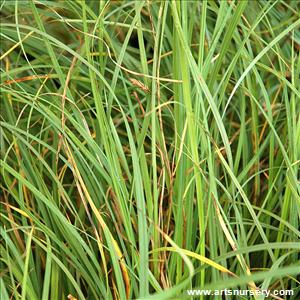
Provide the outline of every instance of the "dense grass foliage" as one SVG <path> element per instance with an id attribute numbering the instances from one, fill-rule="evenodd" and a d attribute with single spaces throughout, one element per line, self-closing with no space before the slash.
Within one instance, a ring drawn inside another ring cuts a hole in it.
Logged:
<path id="1" fill-rule="evenodd" d="M 6 1 L 1 2 L 1 246 L 0 299 L 123 299 L 191 299 L 185 290 L 193 288 L 218 289 L 230 288 L 267 290 L 293 289 L 294 297 L 271 296 L 276 299 L 300 299 L 299 237 L 300 197 L 299 171 L 300 151 L 300 1 L 292 1 L 109 1 L 68 0 L 62 1 Z M 243 296 L 228 299 L 251 299 Z M 216 295 L 213 299 L 225 299 Z"/>

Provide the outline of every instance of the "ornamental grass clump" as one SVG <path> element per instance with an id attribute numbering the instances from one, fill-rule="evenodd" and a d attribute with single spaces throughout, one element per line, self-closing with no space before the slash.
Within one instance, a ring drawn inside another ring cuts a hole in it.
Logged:
<path id="1" fill-rule="evenodd" d="M 0 298 L 29 300 L 86 299 L 218 299 L 264 299 L 263 290 L 273 299 L 300 299 L 299 237 L 300 197 L 299 171 L 300 151 L 300 1 L 178 1 L 102 1 L 70 0 L 60 1 L 6 1 L 1 3 L 1 165 Z M 233 293 L 237 290 L 249 292 L 239 295 Z M 199 294 L 204 290 L 216 294 Z M 233 292 L 221 295 L 225 289 Z"/>

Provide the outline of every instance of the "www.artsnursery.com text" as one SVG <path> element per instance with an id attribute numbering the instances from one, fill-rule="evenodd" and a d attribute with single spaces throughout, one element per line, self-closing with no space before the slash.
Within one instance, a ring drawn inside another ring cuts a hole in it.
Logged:
<path id="1" fill-rule="evenodd" d="M 239 296 L 258 296 L 262 295 L 267 297 L 271 295 L 280 296 L 293 296 L 294 292 L 293 290 L 271 290 L 273 291 L 267 290 L 242 290 L 238 289 L 232 290 L 234 289 L 213 290 L 192 289 L 186 291 L 189 296 L 206 296 L 204 295 L 211 296 L 221 296 L 223 295 L 228 296 L 232 295 Z"/>

